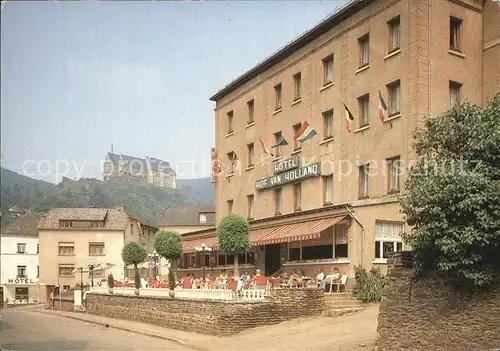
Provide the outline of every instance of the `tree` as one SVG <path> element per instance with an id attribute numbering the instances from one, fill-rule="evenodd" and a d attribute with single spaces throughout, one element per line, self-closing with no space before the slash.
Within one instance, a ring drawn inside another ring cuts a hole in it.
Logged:
<path id="1" fill-rule="evenodd" d="M 440 117 L 426 119 L 423 129 L 416 131 L 414 147 L 418 159 L 411 171 L 406 186 L 409 194 L 401 199 L 401 203 L 409 225 L 413 226 L 412 231 L 405 236 L 405 241 L 414 249 L 414 266 L 419 274 L 427 270 L 436 270 L 451 276 L 456 283 L 484 286 L 490 284 L 500 277 L 500 261 L 498 257 L 500 248 L 500 93 L 488 102 L 487 108 L 481 109 L 469 103 L 460 103 Z"/>
<path id="2" fill-rule="evenodd" d="M 241 216 L 236 214 L 229 214 L 220 220 L 217 226 L 217 233 L 221 250 L 227 254 L 234 255 L 234 266 L 235 264 L 234 272 L 235 276 L 239 276 L 238 265 L 238 255 L 246 252 L 250 249 L 249 234 L 249 226 L 247 220 Z"/>
<path id="3" fill-rule="evenodd" d="M 147 257 L 147 253 L 143 246 L 135 242 L 130 242 L 125 244 L 122 250 L 122 259 L 126 265 L 130 265 L 130 264 L 134 265 L 134 269 L 135 285 L 138 290 L 141 286 L 141 282 L 137 265 L 145 261 Z"/>
<path id="4" fill-rule="evenodd" d="M 182 255 L 182 241 L 181 236 L 178 232 L 174 231 L 160 231 L 155 234 L 154 239 L 154 246 L 157 253 L 162 257 L 170 261 L 169 276 L 168 274 L 169 282 L 169 290 L 173 292 L 175 288 L 176 284 L 176 277 L 177 261 Z M 173 298 L 173 293 L 171 295 Z"/>

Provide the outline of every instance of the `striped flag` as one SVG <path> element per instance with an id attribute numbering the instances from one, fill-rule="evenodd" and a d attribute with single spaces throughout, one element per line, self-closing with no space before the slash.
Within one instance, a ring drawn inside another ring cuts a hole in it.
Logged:
<path id="1" fill-rule="evenodd" d="M 350 133 L 352 132 L 351 128 L 351 124 L 354 119 L 354 117 L 348 108 L 345 104 L 346 103 L 343 103 L 345 111 L 346 123 L 346 128 L 349 133 Z"/>
<path id="2" fill-rule="evenodd" d="M 380 91 L 379 89 L 379 120 L 380 118 L 381 122 L 384 122 L 385 118 L 386 118 L 388 109 L 386 104 L 384 100 Z"/>
<path id="3" fill-rule="evenodd" d="M 306 120 L 301 124 L 301 128 L 298 131 L 294 138 L 294 140 L 298 140 L 302 143 L 307 140 L 315 136 L 317 133 L 309 124 Z"/>
<path id="4" fill-rule="evenodd" d="M 266 145 L 262 139 L 263 138 L 259 138 L 260 143 L 261 145 L 262 151 L 266 154 L 270 155 L 274 157 L 274 156 L 270 151 L 268 147 Z"/>
<path id="5" fill-rule="evenodd" d="M 281 146 L 288 145 L 288 142 L 282 137 L 284 136 L 280 136 L 275 145 L 274 145 L 270 147 L 275 148 Z"/>

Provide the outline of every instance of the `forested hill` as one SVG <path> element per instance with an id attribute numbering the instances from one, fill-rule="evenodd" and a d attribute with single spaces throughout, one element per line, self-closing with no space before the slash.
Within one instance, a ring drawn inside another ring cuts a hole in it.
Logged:
<path id="1" fill-rule="evenodd" d="M 213 194 L 207 186 L 205 179 L 189 179 L 187 189 L 182 180 L 177 181 L 181 189 L 169 189 L 159 188 L 152 185 L 134 182 L 105 182 L 95 179 L 81 179 L 77 181 L 69 181 L 60 183 L 56 185 L 46 182 L 32 179 L 18 174 L 2 167 L 1 172 L 1 196 L 2 226 L 11 222 L 13 218 L 9 215 L 9 209 L 16 206 L 36 214 L 42 213 L 56 207 L 89 207 L 87 206 L 113 208 L 118 203 L 123 203 L 127 210 L 142 218 L 151 222 L 156 222 L 156 216 L 170 204 L 181 204 L 194 203 L 213 204 Z M 208 186 L 213 186 L 208 179 Z M 205 188 L 205 192 L 199 190 Z"/>

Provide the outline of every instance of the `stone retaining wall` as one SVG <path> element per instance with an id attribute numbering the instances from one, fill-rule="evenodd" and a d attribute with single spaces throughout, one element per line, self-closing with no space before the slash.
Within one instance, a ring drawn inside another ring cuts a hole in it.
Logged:
<path id="1" fill-rule="evenodd" d="M 127 296 L 88 293 L 86 307 L 88 313 L 121 319 L 132 320 L 180 330 L 200 332 L 207 334 L 220 335 L 232 335 L 246 329 L 264 325 L 276 324 L 290 319 L 307 316 L 320 315 L 324 307 L 324 294 L 318 289 L 282 289 L 273 291 L 272 296 L 263 301 L 225 301 L 159 297 Z"/>
<path id="2" fill-rule="evenodd" d="M 72 298 L 63 297 L 63 298 L 56 297 L 53 302 L 52 306 L 50 301 L 46 306 L 47 310 L 48 309 L 60 310 L 70 312 L 74 312 L 74 299 Z"/>
<path id="3" fill-rule="evenodd" d="M 466 291 L 452 287 L 437 277 L 430 277 L 411 281 L 412 274 L 409 269 L 396 266 L 390 268 L 386 281 L 385 292 L 386 300 L 381 302 L 378 324 L 378 331 L 377 350 L 491 350 L 500 348 L 500 287 L 487 292 L 475 291 Z"/>

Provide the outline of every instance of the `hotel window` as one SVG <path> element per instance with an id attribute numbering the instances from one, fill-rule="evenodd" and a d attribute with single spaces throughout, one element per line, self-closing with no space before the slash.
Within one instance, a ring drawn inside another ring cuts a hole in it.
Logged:
<path id="1" fill-rule="evenodd" d="M 333 69 L 334 61 L 333 54 L 332 54 L 322 60 L 323 64 L 323 74 L 324 72 L 323 80 L 323 86 L 325 86 L 331 83 L 333 83 Z"/>
<path id="2" fill-rule="evenodd" d="M 359 166 L 359 188 L 358 197 L 360 198 L 364 198 L 368 197 L 368 191 L 369 171 L 369 165 L 367 164 L 365 165 Z"/>
<path id="3" fill-rule="evenodd" d="M 402 251 L 403 249 L 403 244 L 402 235 L 404 231 L 404 223 L 396 222 L 376 221 L 375 255 L 375 259 L 387 259 L 392 253 Z"/>
<path id="4" fill-rule="evenodd" d="M 227 113 L 227 124 L 228 122 L 227 134 L 229 134 L 233 132 L 233 121 L 234 115 L 233 111 L 231 111 Z"/>
<path id="5" fill-rule="evenodd" d="M 323 200 L 324 204 L 332 204 L 333 202 L 333 175 L 329 175 L 327 176 L 323 176 Z"/>
<path id="6" fill-rule="evenodd" d="M 253 99 L 247 102 L 248 112 L 248 124 L 250 124 L 254 122 L 254 101 Z"/>
<path id="7" fill-rule="evenodd" d="M 38 255 L 39 251 L 39 243 L 37 243 L 37 252 L 36 252 Z"/>
<path id="8" fill-rule="evenodd" d="M 248 157 L 247 162 L 247 167 L 251 167 L 254 166 L 254 143 L 252 143 L 247 145 L 247 153 Z"/>
<path id="9" fill-rule="evenodd" d="M 360 117 L 359 126 L 361 127 L 368 126 L 369 124 L 369 94 L 366 94 L 358 98 L 358 102 L 360 111 Z"/>
<path id="10" fill-rule="evenodd" d="M 17 246 L 17 252 L 18 254 L 22 254 L 26 253 L 26 244 L 24 243 L 18 243 Z"/>
<path id="11" fill-rule="evenodd" d="M 300 211 L 301 209 L 301 183 L 296 183 L 298 184 L 294 184 L 293 188 L 294 202 L 294 211 Z"/>
<path id="12" fill-rule="evenodd" d="M 301 98 L 301 72 L 297 72 L 293 77 L 294 83 L 294 101 L 300 100 Z"/>
<path id="13" fill-rule="evenodd" d="M 130 229 L 132 236 L 134 233 L 134 225 L 132 222 L 130 225 Z"/>
<path id="14" fill-rule="evenodd" d="M 22 266 L 17 266 L 17 276 L 18 278 L 22 278 L 26 277 L 26 266 L 24 265 L 20 265 Z"/>
<path id="15" fill-rule="evenodd" d="M 227 154 L 228 160 L 228 174 L 233 174 L 234 172 L 234 165 L 236 158 L 236 156 L 234 152 L 230 152 Z"/>
<path id="16" fill-rule="evenodd" d="M 389 34 L 389 53 L 395 52 L 396 51 L 400 49 L 400 17 L 398 16 L 388 22 Z"/>
<path id="17" fill-rule="evenodd" d="M 74 247 L 74 243 L 66 242 L 60 242 L 58 245 L 58 254 L 61 256 L 73 256 L 75 253 Z"/>
<path id="18" fill-rule="evenodd" d="M 450 49 L 456 51 L 461 52 L 461 34 L 462 20 L 455 17 L 450 17 Z"/>
<path id="19" fill-rule="evenodd" d="M 301 123 L 298 123 L 293 126 L 294 144 L 294 151 L 297 150 L 301 149 L 301 144 L 299 140 L 294 138 L 297 137 L 301 127 Z"/>
<path id="20" fill-rule="evenodd" d="M 199 214 L 199 223 L 202 223 L 203 224 L 207 222 L 207 218 L 206 214 Z"/>
<path id="21" fill-rule="evenodd" d="M 348 258 L 348 228 L 344 225 L 335 225 L 321 232 L 319 239 L 312 241 L 308 240 L 297 243 L 289 243 L 289 260 L 292 261 L 315 260 L 323 260 L 327 261 L 333 258 Z"/>
<path id="22" fill-rule="evenodd" d="M 89 256 L 104 256 L 105 254 L 105 244 L 102 242 L 98 243 L 98 242 L 94 243 L 89 243 Z"/>
<path id="23" fill-rule="evenodd" d="M 278 143 L 282 136 L 282 132 L 280 131 L 275 133 L 274 132 L 275 142 L 276 143 Z M 280 155 L 281 147 L 279 146 L 273 149 L 275 150 L 274 153 L 275 157 L 279 157 Z"/>
<path id="24" fill-rule="evenodd" d="M 388 92 L 389 98 L 389 117 L 392 116 L 396 115 L 400 113 L 400 82 L 399 80 L 394 82 L 387 85 Z"/>
<path id="25" fill-rule="evenodd" d="M 71 277 L 75 274 L 73 273 L 75 268 L 74 265 L 70 264 L 60 264 L 58 268 L 58 273 L 59 277 Z"/>
<path id="26" fill-rule="evenodd" d="M 366 34 L 358 39 L 359 46 L 360 52 L 360 57 L 359 68 L 369 65 L 370 53 L 370 49 L 369 34 Z"/>
<path id="27" fill-rule="evenodd" d="M 227 200 L 227 204 L 228 214 L 232 214 L 233 210 L 233 205 L 234 201 L 232 200 Z"/>
<path id="28" fill-rule="evenodd" d="M 387 174 L 388 184 L 387 189 L 388 187 L 388 193 L 393 192 L 397 192 L 399 191 L 400 183 L 399 179 L 400 177 L 400 158 L 398 155 L 397 157 L 391 158 L 386 160 L 387 166 Z"/>
<path id="29" fill-rule="evenodd" d="M 254 196 L 253 194 L 247 196 L 247 215 L 248 219 L 253 219 L 255 218 L 254 211 Z"/>
<path id="30" fill-rule="evenodd" d="M 282 87 L 281 83 L 279 84 L 278 84 L 274 87 L 275 95 L 275 111 L 280 110 L 282 107 Z"/>
<path id="31" fill-rule="evenodd" d="M 274 190 L 274 197 L 275 211 L 275 215 L 279 215 L 282 214 L 282 189 L 280 188 L 278 188 Z"/>
<path id="32" fill-rule="evenodd" d="M 324 140 L 328 139 L 333 138 L 333 109 L 322 113 L 323 115 L 323 124 Z"/>
<path id="33" fill-rule="evenodd" d="M 450 81 L 449 84 L 450 104 L 450 108 L 452 108 L 460 99 L 460 92 L 462 84 L 461 84 L 457 82 Z"/>
<path id="34" fill-rule="evenodd" d="M 38 278 L 40 274 L 39 275 L 40 272 L 40 268 L 41 267 L 37 266 L 37 278 Z"/>

